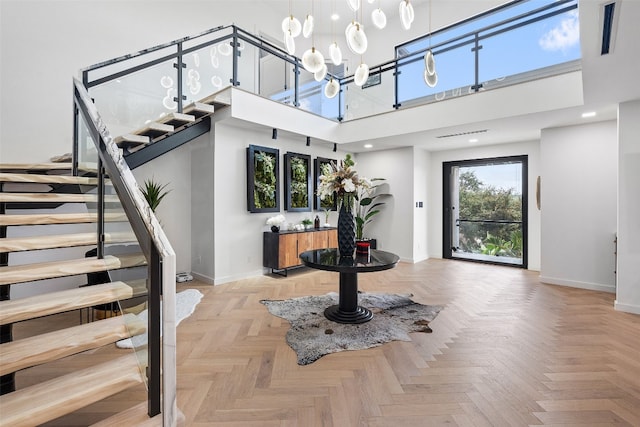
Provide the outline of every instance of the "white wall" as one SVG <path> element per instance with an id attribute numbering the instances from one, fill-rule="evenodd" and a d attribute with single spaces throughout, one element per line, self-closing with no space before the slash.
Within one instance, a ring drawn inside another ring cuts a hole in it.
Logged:
<path id="1" fill-rule="evenodd" d="M 616 230 L 617 143 L 615 121 L 609 121 L 585 125 L 542 130 L 541 143 L 541 243 L 542 251 L 540 280 L 547 283 L 614 292 L 614 250 L 613 241 Z"/>
<path id="2" fill-rule="evenodd" d="M 640 314 L 640 178 L 640 141 L 638 137 L 640 133 L 640 101 L 620 103 L 618 113 L 618 225 L 617 292 L 615 305 L 616 309 L 633 313 Z"/>
<path id="3" fill-rule="evenodd" d="M 414 238 L 413 245 L 413 258 L 415 262 L 427 259 L 429 257 L 428 248 L 428 223 L 429 193 L 428 189 L 429 179 L 430 153 L 425 150 L 414 148 L 414 162 L 413 166 L 414 174 L 414 220 L 413 225 L 414 229 L 413 234 Z M 422 206 L 416 206 L 416 203 L 422 203 Z"/>
<path id="4" fill-rule="evenodd" d="M 343 159 L 346 153 L 339 151 L 334 153 L 331 146 L 325 143 L 313 143 L 307 148 L 304 136 L 294 136 L 281 131 L 277 140 L 271 139 L 271 128 L 261 127 L 257 129 L 255 125 L 248 125 L 233 119 L 215 124 L 214 167 L 213 193 L 214 197 L 214 213 L 213 217 L 214 237 L 210 244 L 213 248 L 213 253 L 199 237 L 194 243 L 193 259 L 197 259 L 201 256 L 214 259 L 213 283 L 218 284 L 256 275 L 263 274 L 263 232 L 269 230 L 265 220 L 278 213 L 250 213 L 247 209 L 247 195 L 246 148 L 250 145 L 255 145 L 278 148 L 280 156 L 280 177 L 281 181 L 280 200 L 281 212 L 289 223 L 298 223 L 305 218 L 314 218 L 318 214 L 323 223 L 323 211 L 287 213 L 284 209 L 284 153 L 289 152 L 309 154 L 314 158 L 319 156 L 334 159 Z M 210 226 L 194 219 L 193 226 L 195 235 Z M 195 162 L 192 164 L 194 177 L 203 173 L 208 176 L 209 171 L 201 171 L 201 166 Z M 194 264 L 194 272 L 211 280 L 211 272 L 203 273 L 200 266 Z M 337 223 L 337 213 L 333 212 L 329 221 L 334 227 Z M 193 198 L 199 197 L 195 192 Z M 203 253 L 197 253 L 200 249 Z"/>
<path id="5" fill-rule="evenodd" d="M 200 0 L 176 1 L 61 0 L 57 1 L 39 0 L 1 0 L 0 5 L 0 49 L 2 56 L 0 67 L 0 158 L 2 162 L 46 161 L 52 156 L 72 151 L 72 77 L 77 76 L 80 69 L 96 63 L 200 32 L 221 25 L 235 23 L 248 31 L 255 31 L 256 22 L 282 21 L 279 12 L 252 2 L 249 8 L 244 1 L 222 2 Z M 40 113 L 35 127 L 33 112 Z"/>
<path id="6" fill-rule="evenodd" d="M 429 221 L 428 231 L 429 253 L 430 257 L 442 258 L 442 246 L 443 212 L 442 207 L 443 197 L 442 166 L 443 162 L 517 155 L 528 155 L 528 191 L 529 195 L 528 214 L 529 225 L 528 232 L 528 270 L 540 270 L 540 212 L 536 209 L 535 198 L 535 186 L 536 178 L 540 173 L 540 163 L 539 145 L 537 141 L 476 147 L 466 149 L 432 152 L 430 156 L 429 179 L 428 177 L 429 191 L 428 206 L 427 210 Z"/>
<path id="7" fill-rule="evenodd" d="M 382 211 L 366 229 L 365 234 L 369 237 L 376 238 L 379 249 L 386 250 L 397 254 L 402 261 L 413 262 L 414 258 L 413 244 L 414 236 L 413 224 L 414 220 L 414 208 L 413 147 L 356 154 L 356 168 L 360 176 L 371 178 L 386 178 L 385 186 L 381 187 L 382 192 L 392 194 L 392 197 L 385 198 L 385 205 Z"/>

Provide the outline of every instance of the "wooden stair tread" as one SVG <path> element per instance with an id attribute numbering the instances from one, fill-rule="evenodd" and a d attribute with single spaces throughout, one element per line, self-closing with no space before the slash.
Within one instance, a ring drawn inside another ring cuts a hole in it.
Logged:
<path id="1" fill-rule="evenodd" d="M 119 256 L 108 255 L 101 259 L 97 259 L 97 257 L 91 257 L 61 261 L 46 262 L 23 265 L 13 265 L 0 267 L 0 285 L 14 284 L 40 280 L 45 279 L 70 276 L 102 271 L 146 265 L 146 258 L 141 254 L 133 254 L 129 255 L 117 255 Z"/>
<path id="2" fill-rule="evenodd" d="M 150 140 L 149 136 L 130 134 L 121 135 L 116 137 L 114 141 L 119 148 L 122 148 L 127 150 L 133 147 L 143 146 L 149 144 Z"/>
<path id="3" fill-rule="evenodd" d="M 132 132 L 132 134 L 146 136 L 152 139 L 174 131 L 174 126 L 162 123 L 156 122 L 148 122 L 144 127 Z"/>
<path id="4" fill-rule="evenodd" d="M 106 419 L 92 425 L 91 427 L 120 427 L 126 425 L 140 427 L 159 427 L 163 426 L 163 417 L 161 413 L 152 418 L 149 418 L 148 413 L 148 402 L 142 402 L 124 411 L 118 413 Z"/>
<path id="5" fill-rule="evenodd" d="M 136 357 L 133 353 L 129 353 L 122 357 L 35 385 L 0 396 L 0 405 L 2 409 L 2 424 L 14 427 L 38 425 L 69 413 L 121 391 L 139 384 L 143 382 Z"/>
<path id="6" fill-rule="evenodd" d="M 72 167 L 71 163 L 63 163 L 48 162 L 44 163 L 0 163 L 0 170 L 5 171 L 37 171 L 60 170 L 66 170 L 71 171 Z"/>
<path id="7" fill-rule="evenodd" d="M 166 115 L 159 120 L 159 123 L 166 124 L 173 126 L 181 126 L 187 123 L 192 123 L 196 120 L 195 116 L 187 114 L 175 112 Z"/>
<path id="8" fill-rule="evenodd" d="M 15 202 L 46 202 L 69 203 L 76 203 L 97 202 L 98 198 L 97 194 L 78 194 L 56 193 L 0 193 L 0 202 L 4 202 L 8 203 Z M 116 195 L 105 195 L 105 202 L 118 202 L 119 200 Z"/>
<path id="9" fill-rule="evenodd" d="M 29 183 L 63 184 L 94 185 L 98 184 L 97 178 L 66 175 L 53 175 L 37 174 L 15 173 L 0 173 L 0 182 Z"/>
<path id="10" fill-rule="evenodd" d="M 221 93 L 215 93 L 213 94 L 208 96 L 198 101 L 199 102 L 205 104 L 213 105 L 217 108 L 219 108 L 230 105 L 230 102 L 228 100 L 224 99 L 226 97 L 221 95 Z"/>
<path id="11" fill-rule="evenodd" d="M 131 298 L 135 295 L 134 286 L 119 281 L 95 285 L 86 286 L 11 300 L 0 301 L 0 325 L 12 323 L 58 313 Z"/>
<path id="12" fill-rule="evenodd" d="M 36 236 L 4 238 L 0 238 L 0 252 L 15 252 L 46 249 L 93 245 L 97 245 L 97 235 L 94 231 L 87 233 L 77 233 L 71 234 Z M 105 243 L 118 243 L 137 242 L 136 236 L 131 232 L 117 232 L 115 233 L 104 233 Z"/>
<path id="13" fill-rule="evenodd" d="M 183 110 L 184 113 L 193 115 L 198 118 L 213 114 L 215 111 L 215 106 L 205 103 L 198 102 L 194 102 L 186 106 Z"/>
<path id="14" fill-rule="evenodd" d="M 97 222 L 98 217 L 96 213 L 71 213 L 67 214 L 6 214 L 0 215 L 0 226 L 42 225 L 59 224 L 90 223 Z M 128 221 L 127 216 L 123 213 L 105 213 L 105 221 L 111 222 Z"/>
<path id="15" fill-rule="evenodd" d="M 146 329 L 146 323 L 141 321 L 134 314 L 127 314 L 123 316 L 117 316 L 31 337 L 0 344 L 0 349 L 2 353 L 2 364 L 0 364 L 0 375 L 4 375 L 24 369 L 61 359 L 70 355 L 97 348 L 143 333 Z"/>

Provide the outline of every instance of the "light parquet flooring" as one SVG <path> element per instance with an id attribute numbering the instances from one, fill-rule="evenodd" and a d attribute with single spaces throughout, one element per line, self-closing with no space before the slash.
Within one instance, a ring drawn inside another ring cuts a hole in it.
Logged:
<path id="1" fill-rule="evenodd" d="M 359 289 L 370 292 L 412 293 L 416 302 L 446 306 L 432 323 L 433 334 L 413 333 L 411 342 L 393 342 L 373 349 L 330 354 L 308 366 L 297 366 L 294 353 L 285 342 L 289 322 L 270 315 L 259 300 L 322 294 L 337 290 L 338 274 L 308 270 L 292 273 L 286 278 L 262 277 L 212 287 L 195 283 L 180 284 L 179 288 L 199 288 L 205 295 L 195 313 L 178 327 L 178 404 L 185 416 L 185 426 L 442 426 L 612 425 L 640 426 L 640 316 L 614 311 L 612 294 L 539 284 L 537 272 L 456 261 L 432 260 L 416 264 L 401 264 L 393 270 L 359 275 Z"/>
<path id="2" fill-rule="evenodd" d="M 337 291 L 338 274 L 304 269 L 290 273 L 288 278 L 266 276 L 215 286 L 194 282 L 178 284 L 178 289 L 197 288 L 205 295 L 193 314 L 178 326 L 178 406 L 184 415 L 183 426 L 213 426 L 246 427 L 257 426 L 368 426 L 372 427 L 449 426 L 640 426 L 640 316 L 614 311 L 612 294 L 540 284 L 537 272 L 465 262 L 434 259 L 415 264 L 400 263 L 394 270 L 359 275 L 359 289 L 369 292 L 412 293 L 416 302 L 446 306 L 431 324 L 432 334 L 413 333 L 411 342 L 393 342 L 371 349 L 330 354 L 307 366 L 297 366 L 295 354 L 284 341 L 289 322 L 269 314 L 260 299 L 282 299 Z M 123 410 L 144 395 L 138 391 L 93 406 L 50 425 L 86 425 L 96 421 L 98 413 Z"/>

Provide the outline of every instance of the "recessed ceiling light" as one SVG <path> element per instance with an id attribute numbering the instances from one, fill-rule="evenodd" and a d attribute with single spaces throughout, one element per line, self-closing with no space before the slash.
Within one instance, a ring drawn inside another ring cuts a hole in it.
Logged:
<path id="1" fill-rule="evenodd" d="M 365 143 L 364 148 L 371 148 L 374 146 L 371 144 L 366 144 Z"/>
<path id="2" fill-rule="evenodd" d="M 334 21 L 335 21 L 339 20 L 340 16 L 336 13 L 334 13 L 331 15 L 331 19 Z"/>
<path id="3" fill-rule="evenodd" d="M 473 139 L 469 139 L 470 144 L 471 143 L 475 143 L 479 141 L 478 139 L 474 138 Z"/>
<path id="4" fill-rule="evenodd" d="M 596 116 L 596 112 L 592 112 L 594 111 L 590 112 L 586 112 L 582 114 L 582 118 L 587 118 L 594 117 Z"/>

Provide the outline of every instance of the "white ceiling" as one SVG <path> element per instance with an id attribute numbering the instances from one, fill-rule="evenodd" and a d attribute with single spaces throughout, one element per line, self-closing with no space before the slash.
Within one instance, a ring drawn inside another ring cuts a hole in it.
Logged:
<path id="1" fill-rule="evenodd" d="M 615 119 L 619 102 L 640 99 L 640 86 L 637 82 L 640 70 L 640 0 L 617 0 L 618 25 L 613 52 L 602 57 L 599 52 L 601 9 L 603 0 L 579 0 L 580 30 L 582 53 L 582 103 L 578 106 L 556 109 L 554 102 L 550 102 L 550 108 L 527 114 L 506 113 L 499 117 L 488 120 L 478 120 L 472 116 L 467 116 L 458 124 L 439 126 L 432 121 L 425 120 L 420 129 L 411 130 L 416 137 L 411 139 L 414 145 L 430 150 L 443 150 L 471 146 L 469 140 L 472 136 L 463 135 L 450 138 L 436 138 L 442 135 L 463 133 L 483 129 L 489 130 L 472 137 L 479 139 L 474 145 L 486 145 L 540 139 L 541 129 Z M 372 5 L 366 0 L 362 0 L 364 8 L 361 20 L 366 28 L 371 28 L 369 15 L 378 2 L 387 15 L 388 23 L 383 35 L 370 37 L 375 42 L 389 46 L 394 46 L 428 32 L 429 7 L 432 12 L 432 30 L 469 17 L 504 2 L 503 0 L 432 0 L 431 4 L 426 0 L 411 0 L 416 12 L 414 27 L 409 31 L 399 30 L 398 13 L 399 0 L 375 0 Z M 332 32 L 329 16 L 335 9 L 341 17 L 333 32 L 343 33 L 343 28 L 355 14 L 348 8 L 346 0 L 315 0 L 314 5 L 314 15 L 318 39 Z M 365 151 L 364 142 L 372 142 L 375 150 L 394 147 L 394 138 L 369 139 L 362 141 L 346 142 L 343 148 L 355 152 Z M 265 4 L 277 15 L 287 16 L 290 2 L 282 0 L 263 0 Z M 311 8 L 312 1 L 291 1 L 294 15 L 302 21 Z M 581 114 L 587 111 L 596 111 L 596 118 L 582 119 Z M 305 42 L 301 36 L 296 49 L 299 56 L 305 47 Z M 516 104 L 527 103 L 526 99 L 510 98 L 509 102 Z M 279 33 L 280 21 L 271 28 L 273 34 Z M 392 58 L 392 47 L 390 53 L 376 64 Z M 505 111 L 520 112 L 521 108 L 510 108 Z"/>

